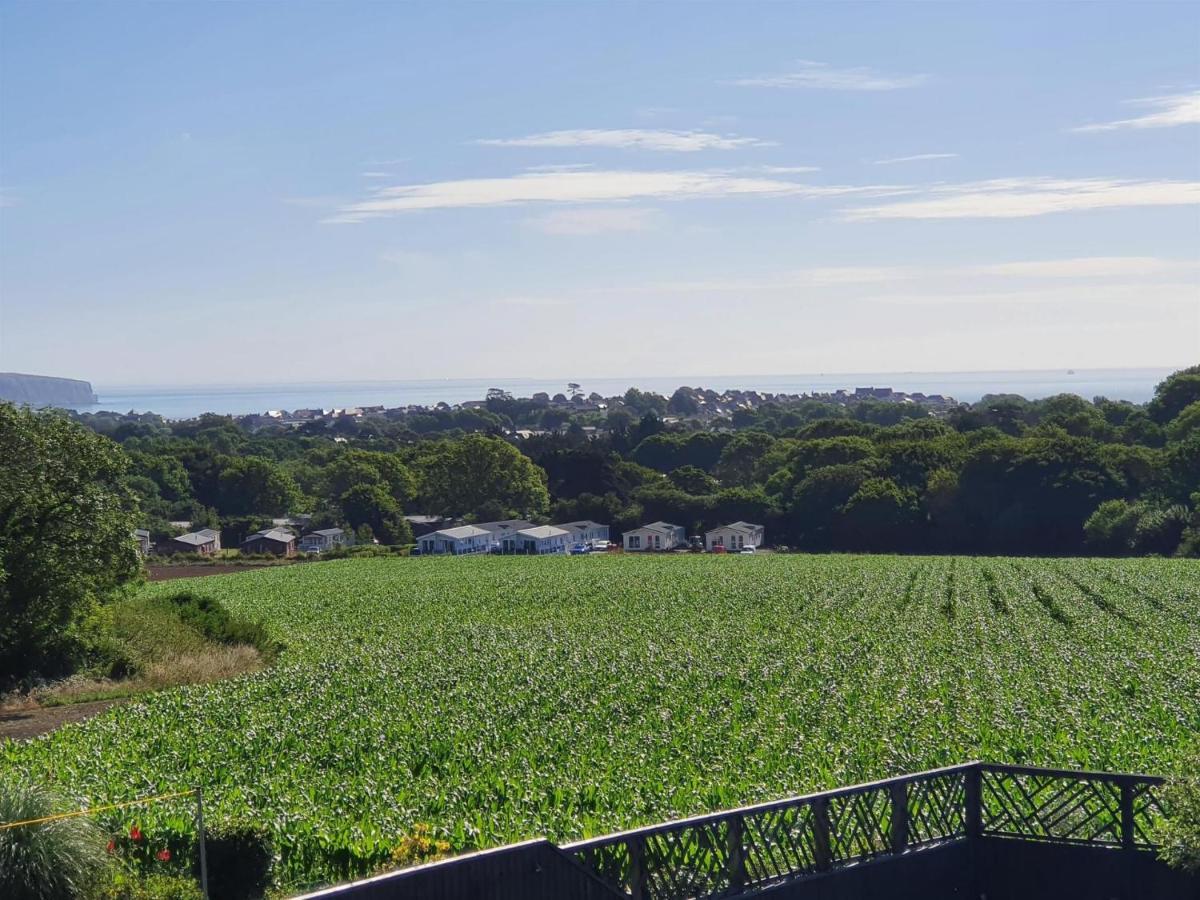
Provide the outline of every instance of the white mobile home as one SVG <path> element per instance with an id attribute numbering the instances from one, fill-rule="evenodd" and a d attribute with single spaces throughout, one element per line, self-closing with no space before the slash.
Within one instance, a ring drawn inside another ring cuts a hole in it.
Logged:
<path id="1" fill-rule="evenodd" d="M 736 552 L 748 547 L 758 548 L 763 545 L 764 535 L 764 526 L 755 524 L 740 521 L 727 525 L 719 526 L 705 533 L 705 547 L 710 552 L 719 546 L 730 552 Z"/>
<path id="2" fill-rule="evenodd" d="M 520 543 L 518 551 L 531 554 L 567 553 L 571 545 L 571 534 L 564 528 L 546 525 L 527 528 L 517 532 L 517 537 Z"/>
<path id="3" fill-rule="evenodd" d="M 686 546 L 686 531 L 685 527 L 659 521 L 623 534 L 624 549 L 628 551 L 669 550 Z"/>
<path id="4" fill-rule="evenodd" d="M 557 527 L 565 530 L 571 534 L 573 544 L 588 544 L 595 541 L 608 541 L 610 532 L 608 525 L 603 525 L 590 520 L 582 520 L 559 524 Z"/>
<path id="5" fill-rule="evenodd" d="M 471 525 L 467 525 L 429 533 L 421 537 L 418 542 L 421 555 L 433 555 L 440 554 L 463 555 L 489 552 L 494 541 L 490 531 Z"/>
<path id="6" fill-rule="evenodd" d="M 299 543 L 299 548 L 302 552 L 311 553 L 322 553 L 341 545 L 348 545 L 352 542 L 344 530 L 336 527 L 327 529 L 319 529 L 303 536 Z"/>
<path id="7" fill-rule="evenodd" d="M 503 520 L 491 522 L 476 523 L 474 527 L 487 531 L 491 536 L 491 542 L 505 553 L 514 553 L 523 552 L 523 541 L 518 535 L 519 531 L 534 527 L 534 523 L 526 520 Z"/>

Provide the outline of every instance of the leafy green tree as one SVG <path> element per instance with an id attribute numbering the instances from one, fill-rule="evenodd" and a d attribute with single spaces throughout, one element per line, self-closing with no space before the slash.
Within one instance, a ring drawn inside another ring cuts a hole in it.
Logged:
<path id="1" fill-rule="evenodd" d="M 358 484 L 350 488 L 339 498 L 345 519 L 353 529 L 359 529 L 364 525 L 370 528 L 373 536 L 385 544 L 407 544 L 413 541 L 412 531 L 399 506 L 386 488 L 381 485 Z"/>
<path id="2" fill-rule="evenodd" d="M 252 514 L 283 515 L 290 511 L 299 496 L 299 490 L 293 479 L 273 461 L 257 457 L 232 458 L 222 469 L 219 478 L 219 509 L 223 515 L 248 515 Z"/>
<path id="3" fill-rule="evenodd" d="M 415 462 L 423 484 L 422 494 L 429 509 L 445 515 L 457 516 L 472 515 L 489 501 L 499 503 L 505 510 L 529 518 L 542 517 L 550 505 L 545 472 L 505 440 L 488 436 L 470 435 L 458 441 L 443 442 L 423 450 Z"/>
<path id="4" fill-rule="evenodd" d="M 1188 406 L 1200 400 L 1200 364 L 1177 371 L 1168 377 L 1156 387 L 1155 396 L 1148 405 L 1147 411 L 1151 418 L 1164 427 L 1173 420 Z"/>
<path id="5" fill-rule="evenodd" d="M 684 465 L 670 472 L 668 477 L 672 484 L 684 492 L 694 495 L 705 495 L 715 493 L 719 488 L 719 484 L 716 479 L 709 475 L 704 470 L 692 465 Z"/>
<path id="6" fill-rule="evenodd" d="M 865 481 L 846 503 L 837 527 L 837 544 L 843 548 L 875 551 L 905 549 L 920 542 L 915 530 L 918 525 L 919 510 L 915 491 L 903 488 L 887 478 L 873 478 Z"/>
<path id="7" fill-rule="evenodd" d="M 762 431 L 751 430 L 738 432 L 724 447 L 715 470 L 718 477 L 723 484 L 731 486 L 748 486 L 754 482 L 756 468 L 759 462 L 775 443 L 775 437 Z"/>
<path id="8" fill-rule="evenodd" d="M 1168 440 L 1176 442 L 1185 440 L 1193 435 L 1200 434 L 1200 400 L 1186 406 L 1167 426 L 1166 433 Z"/>
<path id="9" fill-rule="evenodd" d="M 1085 539 L 1089 550 L 1104 555 L 1124 555 L 1133 549 L 1135 532 L 1139 518 L 1137 508 L 1122 498 L 1103 502 L 1084 523 Z"/>
<path id="10" fill-rule="evenodd" d="M 860 465 L 838 464 L 815 469 L 797 485 L 787 511 L 789 529 L 798 544 L 811 549 L 832 549 L 834 541 L 834 528 L 846 504 L 872 475 L 871 469 Z"/>
<path id="11" fill-rule="evenodd" d="M 86 640 L 80 625 L 95 606 L 139 574 L 140 563 L 132 533 L 137 524 L 135 499 L 125 480 L 129 461 L 118 445 L 57 414 L 37 413 L 0 403 L 0 542 L 0 684 L 32 673 L 57 674 L 70 668 L 83 654 Z"/>

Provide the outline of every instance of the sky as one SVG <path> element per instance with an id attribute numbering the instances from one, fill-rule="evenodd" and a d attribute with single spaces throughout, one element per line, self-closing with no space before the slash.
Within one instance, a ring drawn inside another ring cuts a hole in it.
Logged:
<path id="1" fill-rule="evenodd" d="M 925 371 L 1183 366 L 1200 362 L 1200 4 L 1176 3 L 327 3 L 0 2 L 0 369 L 137 385 L 405 379 Z"/>

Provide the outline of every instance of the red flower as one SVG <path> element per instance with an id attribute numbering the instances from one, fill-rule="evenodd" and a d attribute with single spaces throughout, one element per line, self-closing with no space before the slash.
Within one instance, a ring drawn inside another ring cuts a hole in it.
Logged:
<path id="1" fill-rule="evenodd" d="M 167 849 L 162 849 L 156 853 L 156 859 L 163 862 L 169 861 L 171 857 L 171 852 Z"/>
<path id="2" fill-rule="evenodd" d="M 142 840 L 143 834 L 139 827 L 135 825 L 130 828 L 130 837 L 133 841 L 137 842 Z"/>
<path id="3" fill-rule="evenodd" d="M 107 844 L 106 850 L 109 854 L 113 853 L 116 849 L 116 841 L 111 838 Z"/>

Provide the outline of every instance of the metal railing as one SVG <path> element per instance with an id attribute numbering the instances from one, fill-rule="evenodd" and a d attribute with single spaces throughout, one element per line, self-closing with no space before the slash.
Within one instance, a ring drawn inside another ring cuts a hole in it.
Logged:
<path id="1" fill-rule="evenodd" d="M 916 852 L 978 837 L 1047 841 L 1127 849 L 1152 849 L 1153 820 L 1165 814 L 1156 790 L 1163 780 L 1152 776 L 1081 772 L 975 762 L 655 825 L 566 845 L 561 849 L 616 889 L 637 900 L 693 900 L 722 897 L 856 865 L 875 859 Z"/>

